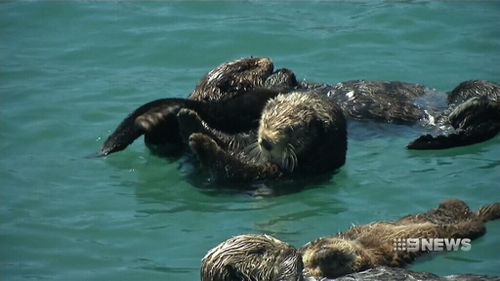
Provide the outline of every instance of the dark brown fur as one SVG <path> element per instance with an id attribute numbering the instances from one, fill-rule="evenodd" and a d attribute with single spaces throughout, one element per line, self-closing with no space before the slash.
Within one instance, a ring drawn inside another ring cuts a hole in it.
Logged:
<path id="1" fill-rule="evenodd" d="M 284 175 L 301 174 L 316 174 L 335 170 L 344 164 L 347 147 L 347 136 L 345 119 L 340 109 L 331 101 L 325 97 L 306 92 L 281 95 L 269 101 L 263 110 L 258 131 L 237 135 L 228 135 L 211 128 L 193 111 L 185 110 L 179 112 L 178 118 L 181 131 L 185 138 L 189 138 L 189 144 L 192 150 L 204 165 L 209 168 L 217 179 L 235 181 L 247 181 L 274 178 Z"/>
<path id="2" fill-rule="evenodd" d="M 100 151 L 100 155 L 107 155 L 124 149 L 141 135 L 145 135 L 145 143 L 152 151 L 162 155 L 170 155 L 172 151 L 182 151 L 182 143 L 178 131 L 176 115 L 180 109 L 187 108 L 199 113 L 201 117 L 213 127 L 228 133 L 235 133 L 256 128 L 258 125 L 255 121 L 259 119 L 261 111 L 267 100 L 275 96 L 281 91 L 286 91 L 298 86 L 295 77 L 291 71 L 284 69 L 280 69 L 273 73 L 273 65 L 271 60 L 266 58 L 245 58 L 223 64 L 211 71 L 201 80 L 189 99 L 177 98 L 169 98 L 156 100 L 142 105 L 125 118 L 112 134 L 108 137 Z M 261 89 L 265 86 L 270 90 Z"/>

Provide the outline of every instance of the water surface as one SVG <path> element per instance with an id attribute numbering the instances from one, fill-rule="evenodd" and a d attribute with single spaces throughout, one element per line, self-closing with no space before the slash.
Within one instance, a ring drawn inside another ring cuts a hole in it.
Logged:
<path id="1" fill-rule="evenodd" d="M 209 249 L 231 236 L 246 233 L 268 233 L 297 246 L 319 237 L 345 230 L 352 225 L 391 219 L 436 207 L 439 202 L 451 197 L 465 200 L 474 208 L 500 199 L 500 137 L 478 145 L 442 151 L 407 151 L 404 147 L 415 133 L 407 128 L 378 125 L 371 131 L 352 124 L 347 165 L 325 182 L 305 184 L 303 191 L 275 197 L 256 198 L 245 193 L 221 192 L 201 187 L 193 182 L 192 168 L 183 160 L 162 159 L 150 154 L 140 139 L 125 151 L 103 159 L 88 159 L 123 118 L 137 106 L 157 98 L 187 96 L 206 72 L 223 62 L 250 55 L 272 57 L 276 67 L 292 68 L 300 79 L 332 83 L 353 79 L 382 79 L 421 83 L 444 93 L 466 79 L 483 79 L 500 82 L 500 2 L 367 1 L 349 2 L 185 2 L 99 2 L 8 1 L 0 3 L 0 193 L 0 276 L 5 280 L 199 280 L 200 260 Z M 443 254 L 417 262 L 409 268 L 441 274 L 475 273 L 500 275 L 500 222 L 488 223 L 488 234 L 472 243 L 472 251 Z"/>

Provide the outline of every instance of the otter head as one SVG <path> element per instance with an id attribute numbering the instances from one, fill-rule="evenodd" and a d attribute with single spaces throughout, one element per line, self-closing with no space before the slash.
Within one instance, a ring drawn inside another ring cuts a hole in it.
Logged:
<path id="1" fill-rule="evenodd" d="M 303 281 L 302 276 L 303 264 L 300 254 L 291 246 L 273 237 L 266 235 L 241 235 L 229 239 L 209 251 L 202 261 L 201 276 L 201 281 L 232 281 L 236 280 L 247 281 L 259 280 L 264 281 Z"/>
<path id="2" fill-rule="evenodd" d="M 306 276 L 334 278 L 358 271 L 361 257 L 359 256 L 360 246 L 354 241 L 337 238 L 329 238 L 325 239 L 321 239 L 312 243 L 311 245 L 306 245 L 306 249 L 303 252 L 304 272 Z"/>
<path id="3" fill-rule="evenodd" d="M 259 132 L 257 142 L 260 154 L 262 160 L 274 163 L 278 165 L 283 169 L 292 172 L 298 164 L 297 153 L 302 150 L 302 144 L 296 140 L 300 138 L 296 136 L 293 126 L 280 128 L 279 126 L 275 126 L 268 121 L 264 121 L 259 128 Z"/>
<path id="4" fill-rule="evenodd" d="M 264 82 L 264 87 L 269 89 L 276 90 L 282 92 L 287 92 L 297 87 L 299 84 L 296 79 L 295 74 L 291 70 L 284 68 L 277 70 L 268 77 Z"/>
<path id="5" fill-rule="evenodd" d="M 284 171 L 293 172 L 299 164 L 299 160 L 304 153 L 313 145 L 312 143 L 324 125 L 332 118 L 325 112 L 323 117 L 322 103 L 323 101 L 316 95 L 309 93 L 294 92 L 289 94 L 279 95 L 267 103 L 264 109 L 261 117 L 258 131 L 257 146 L 260 160 L 274 163 L 281 167 Z"/>
<path id="6" fill-rule="evenodd" d="M 243 94 L 255 88 L 262 87 L 266 78 L 272 74 L 274 66 L 270 58 L 250 58 L 244 58 L 222 64 L 211 71 L 201 80 L 191 95 L 190 99 L 201 101 L 218 101 L 223 100 Z"/>

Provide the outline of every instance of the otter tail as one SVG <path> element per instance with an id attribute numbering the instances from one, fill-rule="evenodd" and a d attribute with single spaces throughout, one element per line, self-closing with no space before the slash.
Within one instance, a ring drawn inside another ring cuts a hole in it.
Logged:
<path id="1" fill-rule="evenodd" d="M 491 204 L 481 207 L 478 212 L 477 215 L 483 222 L 485 222 L 493 220 L 500 219 L 500 203 L 493 203 L 495 204 Z"/>
<path id="2" fill-rule="evenodd" d="M 139 107 L 123 120 L 111 135 L 107 138 L 102 147 L 99 154 L 101 156 L 105 156 L 115 152 L 121 151 L 142 135 L 152 130 L 170 117 L 175 118 L 175 116 L 181 107 L 188 105 L 189 100 L 173 98 L 166 99 L 160 99 L 145 104 Z M 167 133 L 178 133 L 176 132 L 164 132 Z"/>

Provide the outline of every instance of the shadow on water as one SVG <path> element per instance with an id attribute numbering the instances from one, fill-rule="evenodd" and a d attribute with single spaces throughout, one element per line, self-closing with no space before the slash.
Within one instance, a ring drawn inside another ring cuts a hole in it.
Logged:
<path id="1" fill-rule="evenodd" d="M 191 172 L 185 175 L 186 181 L 198 189 L 205 194 L 212 196 L 216 196 L 222 194 L 246 194 L 255 197 L 263 197 L 282 196 L 299 192 L 310 189 L 323 187 L 332 183 L 332 178 L 338 172 L 312 176 L 304 176 L 282 179 L 267 180 L 254 182 L 230 182 L 213 180 L 210 174 L 202 169 L 201 167 L 197 167 L 197 163 L 193 162 L 191 164 L 193 168 Z"/>

